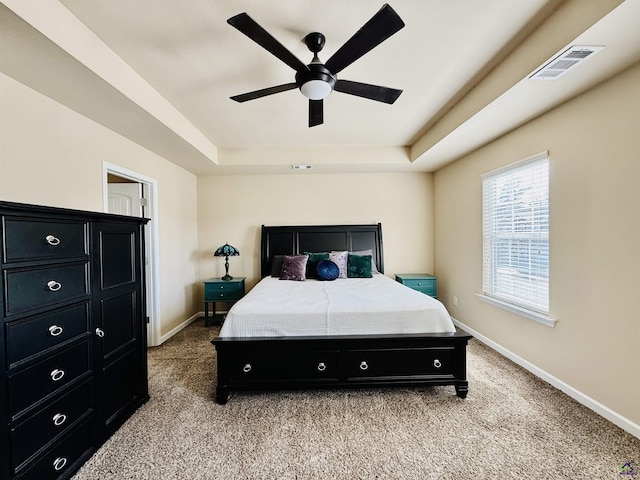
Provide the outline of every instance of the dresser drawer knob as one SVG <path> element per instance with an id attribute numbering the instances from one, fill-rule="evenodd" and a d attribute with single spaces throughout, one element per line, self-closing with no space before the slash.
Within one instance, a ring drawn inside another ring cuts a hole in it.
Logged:
<path id="1" fill-rule="evenodd" d="M 51 379 L 55 382 L 60 381 L 65 375 L 65 374 L 64 370 L 59 369 L 55 369 L 50 373 Z"/>
<path id="2" fill-rule="evenodd" d="M 326 364 L 324 362 L 320 362 L 317 367 L 317 370 L 321 372 L 326 370 Z"/>
<path id="3" fill-rule="evenodd" d="M 96 328 L 95 332 L 96 334 L 99 338 L 103 338 L 105 336 L 105 332 L 101 329 L 100 328 Z"/>
<path id="4" fill-rule="evenodd" d="M 52 325 L 48 329 L 51 336 L 55 337 L 61 335 L 63 332 L 63 327 L 56 325 Z"/>
<path id="5" fill-rule="evenodd" d="M 52 280 L 47 283 L 47 287 L 48 287 L 50 291 L 54 292 L 60 290 L 62 287 L 61 283 L 60 283 L 56 281 Z"/>
<path id="6" fill-rule="evenodd" d="M 362 361 L 359 366 L 360 370 L 365 371 L 369 368 L 369 367 L 366 361 Z"/>
<path id="7" fill-rule="evenodd" d="M 435 359 L 433 363 L 433 364 L 435 368 L 439 368 L 443 365 L 442 364 L 439 359 Z"/>
<path id="8" fill-rule="evenodd" d="M 251 364 L 248 363 L 244 365 L 243 370 L 244 373 L 249 373 L 252 369 L 252 368 Z"/>
<path id="9" fill-rule="evenodd" d="M 61 413 L 56 413 L 52 418 L 53 424 L 56 426 L 60 426 L 66 422 L 67 418 L 67 416 Z"/>
<path id="10" fill-rule="evenodd" d="M 67 461 L 67 457 L 57 457 L 53 462 L 53 466 L 54 470 L 59 471 L 63 469 L 66 465 Z"/>
<path id="11" fill-rule="evenodd" d="M 60 244 L 60 239 L 56 237 L 53 235 L 50 234 L 45 237 L 46 242 L 50 245 L 55 246 L 56 246 Z"/>

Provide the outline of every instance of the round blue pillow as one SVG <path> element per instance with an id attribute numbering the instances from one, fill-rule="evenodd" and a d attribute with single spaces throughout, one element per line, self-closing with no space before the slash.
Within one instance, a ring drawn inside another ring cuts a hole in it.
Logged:
<path id="1" fill-rule="evenodd" d="M 320 260 L 317 265 L 317 269 L 318 279 L 328 281 L 335 280 L 339 275 L 339 268 L 336 263 L 330 260 Z"/>

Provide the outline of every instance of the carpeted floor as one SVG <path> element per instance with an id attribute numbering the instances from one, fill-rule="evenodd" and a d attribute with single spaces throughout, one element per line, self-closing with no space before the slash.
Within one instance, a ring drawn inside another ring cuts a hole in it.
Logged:
<path id="1" fill-rule="evenodd" d="M 325 479 L 622 479 L 620 468 L 629 460 L 637 469 L 640 464 L 640 441 L 475 340 L 470 343 L 468 361 L 469 396 L 463 400 L 455 396 L 454 387 L 403 389 L 317 391 L 262 393 L 231 393 L 228 405 L 219 406 L 212 400 L 215 381 L 215 349 L 209 342 L 217 333 L 216 327 L 206 328 L 200 319 L 161 346 L 149 350 L 150 400 L 76 473 L 75 480 L 124 479 Z"/>

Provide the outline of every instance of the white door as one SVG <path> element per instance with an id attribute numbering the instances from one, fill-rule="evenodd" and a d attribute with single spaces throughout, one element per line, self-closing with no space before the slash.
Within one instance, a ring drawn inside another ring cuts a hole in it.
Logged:
<path id="1" fill-rule="evenodd" d="M 144 217 L 142 194 L 142 185 L 139 183 L 108 183 L 108 212 L 111 213 L 139 217 Z"/>
<path id="2" fill-rule="evenodd" d="M 139 217 L 150 216 L 145 210 L 146 201 L 144 200 L 143 187 L 141 183 L 107 183 L 108 209 L 108 213 Z M 146 271 L 146 304 L 148 318 L 153 315 L 153 303 L 152 276 L 148 257 L 150 250 L 150 232 L 147 224 L 145 227 L 145 256 L 144 263 Z M 147 340 L 149 345 L 156 345 L 151 330 L 148 330 L 148 336 Z"/>

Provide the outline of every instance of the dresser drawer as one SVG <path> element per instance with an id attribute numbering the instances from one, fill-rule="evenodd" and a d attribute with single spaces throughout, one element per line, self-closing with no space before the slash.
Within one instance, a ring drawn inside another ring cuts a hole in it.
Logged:
<path id="1" fill-rule="evenodd" d="M 89 346 L 87 341 L 53 356 L 9 377 L 8 382 L 10 415 L 14 415 L 50 394 L 60 389 L 89 371 Z"/>
<path id="2" fill-rule="evenodd" d="M 88 230 L 86 222 L 66 222 L 29 219 L 19 219 L 5 216 L 4 225 L 4 254 L 6 262 L 49 259 L 82 256 L 88 254 L 88 248 L 87 235 Z"/>
<path id="3" fill-rule="evenodd" d="M 41 448 L 56 437 L 64 433 L 72 425 L 91 410 L 91 385 L 87 381 L 68 393 L 13 429 L 11 433 L 13 465 L 19 466 L 27 460 Z"/>
<path id="4" fill-rule="evenodd" d="M 221 283 L 205 284 L 204 291 L 205 289 L 205 301 L 213 302 L 218 301 L 231 301 L 240 299 L 244 294 L 244 282 L 231 282 L 227 283 Z"/>
<path id="5" fill-rule="evenodd" d="M 66 437 L 59 443 L 51 448 L 32 468 L 25 472 L 18 471 L 21 476 L 17 477 L 21 480 L 44 480 L 62 478 L 68 478 L 68 472 L 77 467 L 76 463 L 80 460 L 84 460 L 91 452 L 92 448 L 90 422 L 85 422 Z"/>
<path id="6" fill-rule="evenodd" d="M 43 351 L 84 334 L 89 331 L 89 303 L 83 303 L 75 306 L 29 319 L 11 322 L 6 325 L 7 361 L 10 368 L 14 364 Z"/>
<path id="7" fill-rule="evenodd" d="M 453 375 L 454 367 L 453 363 L 454 353 L 454 347 L 439 347 L 435 348 L 410 348 L 388 349 L 352 350 L 346 352 L 347 364 L 347 374 L 349 378 L 393 377 L 397 380 L 399 375 L 408 377 L 440 375 Z"/>
<path id="8" fill-rule="evenodd" d="M 14 314 L 48 306 L 83 297 L 89 293 L 88 274 L 88 263 L 79 263 L 60 266 L 23 270 L 13 270 L 5 271 L 6 289 L 6 315 Z"/>

